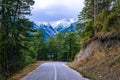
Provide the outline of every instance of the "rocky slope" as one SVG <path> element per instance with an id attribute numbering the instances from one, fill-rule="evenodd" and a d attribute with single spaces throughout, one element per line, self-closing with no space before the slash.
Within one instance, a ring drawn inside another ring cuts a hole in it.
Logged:
<path id="1" fill-rule="evenodd" d="M 112 32 L 114 33 L 109 33 L 102 35 L 97 35 L 93 38 L 89 40 L 85 43 L 84 42 L 83 48 L 80 52 L 76 59 L 75 60 L 71 65 L 71 66 L 82 73 L 87 77 L 91 78 L 93 80 L 120 80 L 120 35 L 119 35 L 120 33 Z"/>

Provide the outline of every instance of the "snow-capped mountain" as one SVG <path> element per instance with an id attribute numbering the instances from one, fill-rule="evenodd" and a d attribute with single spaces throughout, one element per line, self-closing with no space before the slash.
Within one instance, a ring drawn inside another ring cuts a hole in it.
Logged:
<path id="1" fill-rule="evenodd" d="M 35 23 L 33 23 L 33 30 L 35 30 L 39 29 L 39 26 Z"/>
<path id="2" fill-rule="evenodd" d="M 66 33 L 71 31 L 74 32 L 76 31 L 75 28 L 77 24 L 77 21 L 79 20 L 75 19 L 71 18 L 73 19 L 64 19 L 52 22 L 38 22 L 34 23 L 39 27 L 37 28 L 42 30 L 46 40 L 50 37 L 55 37 L 57 33 L 61 33 L 66 34 Z"/>
<path id="3" fill-rule="evenodd" d="M 55 29 L 50 25 L 48 25 L 40 24 L 39 26 L 39 30 L 40 28 L 43 32 L 43 33 L 46 41 L 49 37 L 55 37 L 57 33 Z"/>
<path id="4" fill-rule="evenodd" d="M 69 27 L 64 29 L 59 32 L 60 33 L 67 34 L 65 33 L 72 32 L 76 32 L 76 28 L 77 22 L 73 22 L 75 23 L 71 23 Z"/>
<path id="5" fill-rule="evenodd" d="M 52 22 L 49 23 L 54 27 L 52 28 L 58 28 L 59 26 L 63 26 L 61 27 L 65 28 L 69 27 L 71 23 L 73 23 L 77 21 L 77 19 L 74 18 L 70 19 L 64 19 Z"/>
<path id="6" fill-rule="evenodd" d="M 77 22 L 77 19 L 71 18 L 73 19 L 64 19 L 53 22 L 49 23 L 52 25 L 50 26 L 54 26 L 52 27 L 57 30 L 59 32 L 60 32 L 65 29 L 69 27 L 72 23 Z"/>
<path id="7" fill-rule="evenodd" d="M 43 24 L 47 26 L 50 25 L 57 31 L 60 32 L 65 29 L 67 28 L 73 23 L 79 21 L 75 18 L 70 18 L 72 19 L 62 19 L 57 21 L 47 22 L 36 22 L 37 25 L 39 25 Z"/>

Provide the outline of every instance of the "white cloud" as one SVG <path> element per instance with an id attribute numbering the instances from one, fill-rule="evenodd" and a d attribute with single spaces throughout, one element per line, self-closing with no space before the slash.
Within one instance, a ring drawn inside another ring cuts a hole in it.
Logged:
<path id="1" fill-rule="evenodd" d="M 66 6 L 64 7 L 71 8 L 79 8 L 80 6 L 84 6 L 83 1 L 85 0 L 35 0 L 34 8 L 37 9 L 47 9 L 53 7 Z"/>
<path id="2" fill-rule="evenodd" d="M 82 9 L 84 5 L 84 3 L 83 5 L 84 0 L 35 0 L 35 4 L 34 4 L 32 12 L 32 16 L 28 17 L 31 19 L 29 20 L 36 21 L 50 21 L 57 20 L 65 18 L 76 18 L 79 13 Z"/>
<path id="3" fill-rule="evenodd" d="M 44 9 L 48 8 L 53 5 L 54 5 L 55 0 L 35 0 L 34 8 L 37 9 Z"/>

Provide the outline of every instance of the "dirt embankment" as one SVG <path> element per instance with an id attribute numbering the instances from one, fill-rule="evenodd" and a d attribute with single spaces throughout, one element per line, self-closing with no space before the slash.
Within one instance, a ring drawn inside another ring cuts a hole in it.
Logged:
<path id="1" fill-rule="evenodd" d="M 84 76 L 89 77 L 93 80 L 120 80 L 120 38 L 119 34 L 115 35 L 113 34 L 109 34 L 107 35 L 97 36 L 85 43 L 82 50 L 81 50 L 79 55 L 76 59 L 72 64 L 71 66 L 83 74 Z M 75 66 L 72 66 L 73 65 Z"/>

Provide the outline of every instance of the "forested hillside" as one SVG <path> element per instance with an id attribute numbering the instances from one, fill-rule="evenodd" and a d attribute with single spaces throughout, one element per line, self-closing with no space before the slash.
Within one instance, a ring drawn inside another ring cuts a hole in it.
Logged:
<path id="1" fill-rule="evenodd" d="M 70 61 L 74 60 L 74 56 L 79 52 L 80 48 L 80 46 L 78 42 L 79 42 L 79 39 L 76 33 L 72 32 L 67 33 L 66 35 L 64 34 L 60 34 L 60 33 L 55 36 L 57 37 L 53 38 L 51 36 L 47 42 L 45 42 L 46 49 L 45 50 L 46 52 L 43 52 L 39 54 L 44 55 L 46 53 L 46 58 L 47 56 L 50 60 L 63 61 Z M 39 59 L 43 58 L 43 56 L 39 56 L 42 57 Z"/>
<path id="2" fill-rule="evenodd" d="M 119 80 L 120 76 L 119 76 L 120 71 L 119 66 L 120 68 L 120 0 L 85 0 L 85 6 L 82 11 L 79 15 L 79 22 L 84 21 L 85 24 L 83 30 L 81 31 L 79 31 L 79 35 L 81 36 L 80 43 L 82 46 L 82 48 L 80 52 L 73 63 L 72 62 L 72 67 L 76 69 L 81 72 L 84 76 L 88 77 L 92 80 Z M 78 31 L 81 28 L 79 23 L 77 27 Z"/>
<path id="3" fill-rule="evenodd" d="M 32 22 L 25 18 L 25 15 L 29 15 L 31 10 L 30 6 L 34 4 L 34 1 L 32 0 L 0 0 L 0 79 L 5 80 L 12 75 L 20 70 L 25 66 L 30 63 L 34 62 L 36 60 L 36 56 L 33 55 L 35 54 L 31 54 L 30 50 L 28 48 L 30 44 L 31 39 L 30 32 L 33 32 L 32 26 Z"/>
<path id="4" fill-rule="evenodd" d="M 115 33 L 119 32 L 120 24 L 120 8 L 119 10 L 120 6 L 120 1 L 118 0 L 85 0 L 85 6 L 82 11 L 82 13 L 81 11 L 78 17 L 79 18 L 79 22 L 84 21 L 86 23 L 83 31 L 81 32 L 80 33 L 83 38 L 83 42 L 85 42 L 91 38 L 95 37 L 97 35 L 104 35 L 106 33 L 111 32 L 115 32 Z M 79 28 L 79 23 L 78 26 Z"/>

